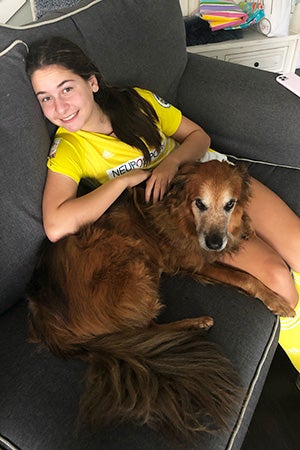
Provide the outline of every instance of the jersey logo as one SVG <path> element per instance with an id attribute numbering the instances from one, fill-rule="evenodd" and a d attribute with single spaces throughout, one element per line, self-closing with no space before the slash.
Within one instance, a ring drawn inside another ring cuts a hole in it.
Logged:
<path id="1" fill-rule="evenodd" d="M 58 147 L 61 140 L 62 139 L 58 138 L 56 139 L 55 139 L 50 149 L 49 153 L 49 157 L 50 159 L 55 157 L 56 152 Z"/>
<path id="2" fill-rule="evenodd" d="M 123 163 L 118 166 L 113 168 L 106 171 L 108 177 L 111 179 L 115 178 L 125 173 L 127 173 L 135 169 L 140 169 L 144 168 L 144 156 L 140 156 L 136 158 L 137 159 L 126 161 L 128 162 Z"/>
<path id="3" fill-rule="evenodd" d="M 114 157 L 112 156 L 116 156 L 113 153 L 106 149 L 104 149 L 102 155 L 103 158 L 108 159 Z"/>
<path id="4" fill-rule="evenodd" d="M 155 94 L 154 93 L 154 97 L 159 104 L 163 107 L 166 108 L 170 108 L 170 103 L 169 103 L 162 98 Z"/>

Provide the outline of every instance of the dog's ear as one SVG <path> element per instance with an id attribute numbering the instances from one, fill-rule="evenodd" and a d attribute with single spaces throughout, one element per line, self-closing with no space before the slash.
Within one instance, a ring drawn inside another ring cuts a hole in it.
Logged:
<path id="1" fill-rule="evenodd" d="M 241 181 L 241 190 L 238 203 L 239 203 L 239 208 L 242 213 L 240 224 L 240 238 L 247 240 L 251 238 L 255 233 L 250 218 L 247 213 L 245 209 L 251 197 L 251 177 L 248 171 L 247 165 L 241 162 L 237 162 L 233 168 L 235 172 L 239 177 Z"/>
<path id="2" fill-rule="evenodd" d="M 182 165 L 179 170 L 178 173 L 175 178 L 178 177 L 182 176 L 181 175 L 186 177 L 195 173 L 197 173 L 199 167 L 203 165 L 203 163 L 199 161 L 191 161 L 193 162 L 188 162 Z"/>
<path id="3" fill-rule="evenodd" d="M 195 161 L 195 162 L 186 163 L 180 167 L 178 172 L 175 176 L 171 183 L 170 183 L 168 192 L 171 196 L 175 198 L 179 198 L 178 203 L 180 203 L 183 199 L 182 195 L 184 191 L 185 186 L 188 181 L 193 174 L 197 173 L 197 167 L 203 163 Z"/>
<path id="4" fill-rule="evenodd" d="M 172 181 L 169 186 L 168 191 L 165 197 L 166 201 L 169 203 L 171 202 L 174 207 L 180 206 L 184 201 L 186 197 L 186 193 L 185 186 L 187 181 L 187 177 L 186 175 L 182 175 L 180 174 L 175 177 Z"/>
<path id="5" fill-rule="evenodd" d="M 246 212 L 244 212 L 242 218 L 242 229 L 241 238 L 244 240 L 248 240 L 254 236 L 255 235 L 255 231 L 252 225 L 251 219 L 250 218 Z"/>
<path id="6" fill-rule="evenodd" d="M 242 187 L 241 191 L 240 202 L 242 205 L 246 205 L 246 204 L 250 199 L 252 194 L 251 187 L 251 177 L 248 171 L 247 165 L 245 163 L 241 162 L 237 162 L 234 167 L 234 169 L 241 179 L 242 183 Z"/>
<path id="7" fill-rule="evenodd" d="M 168 201 L 172 200 L 172 204 L 175 206 L 180 205 L 184 201 L 186 193 L 185 190 L 185 186 L 187 182 L 189 177 L 194 171 L 194 167 L 195 163 L 187 163 L 182 166 L 179 170 L 170 184 L 168 188 L 168 193 L 167 191 L 166 197 Z"/>

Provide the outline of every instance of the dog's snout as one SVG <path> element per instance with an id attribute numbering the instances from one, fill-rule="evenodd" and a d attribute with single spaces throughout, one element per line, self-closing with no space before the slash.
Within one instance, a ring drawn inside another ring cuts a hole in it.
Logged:
<path id="1" fill-rule="evenodd" d="M 210 250 L 218 251 L 223 249 L 224 247 L 224 241 L 223 237 L 216 233 L 214 233 L 205 237 L 205 239 L 206 247 Z"/>

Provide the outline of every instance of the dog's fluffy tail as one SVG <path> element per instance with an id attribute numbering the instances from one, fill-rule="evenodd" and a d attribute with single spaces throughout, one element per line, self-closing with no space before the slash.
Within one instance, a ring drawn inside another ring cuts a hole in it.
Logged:
<path id="1" fill-rule="evenodd" d="M 180 331 L 160 330 L 156 328 L 130 330 L 97 337 L 87 343 L 82 350 L 89 355 L 90 364 L 87 375 L 86 390 L 81 402 L 80 423 L 89 423 L 103 426 L 118 422 L 131 421 L 141 424 L 146 424 L 157 429 L 170 431 L 173 435 L 190 437 L 197 432 L 211 432 L 229 425 L 233 414 L 240 406 L 240 392 L 238 378 L 228 359 L 223 356 L 216 345 L 203 338 L 201 330 Z"/>

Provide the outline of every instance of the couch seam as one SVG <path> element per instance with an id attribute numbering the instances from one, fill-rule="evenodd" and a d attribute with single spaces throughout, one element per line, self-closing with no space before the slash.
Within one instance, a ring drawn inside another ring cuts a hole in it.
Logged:
<path id="1" fill-rule="evenodd" d="M 248 158 L 237 157 L 233 155 L 227 154 L 225 155 L 229 157 L 239 161 L 243 161 L 253 163 L 271 166 L 277 168 L 275 167 L 290 169 L 296 170 L 300 170 L 300 167 L 288 165 L 280 164 L 273 163 L 265 161 L 255 160 Z"/>
<path id="2" fill-rule="evenodd" d="M 277 316 L 275 325 L 270 339 L 263 355 L 262 359 L 261 359 L 250 386 L 247 397 L 244 403 L 240 413 L 239 418 L 234 429 L 228 444 L 227 448 L 225 449 L 230 450 L 233 448 L 234 442 L 237 436 L 237 435 L 241 428 L 243 420 L 251 398 L 252 398 L 253 392 L 255 388 L 268 354 L 269 354 L 270 348 L 273 343 L 278 329 L 280 324 L 279 317 Z"/>
<path id="3" fill-rule="evenodd" d="M 17 45 L 19 44 L 23 44 L 26 48 L 27 52 L 29 51 L 29 47 L 28 46 L 24 41 L 20 40 L 14 40 L 10 45 L 0 52 L 0 57 L 5 55 Z"/>
<path id="4" fill-rule="evenodd" d="M 0 444 L 4 444 L 8 450 L 20 450 L 5 438 L 1 435 L 0 436 Z"/>

